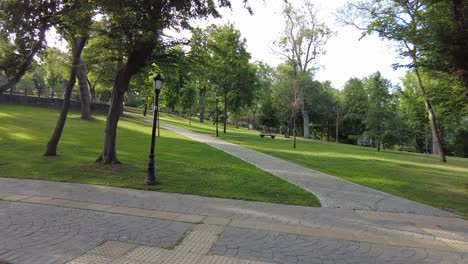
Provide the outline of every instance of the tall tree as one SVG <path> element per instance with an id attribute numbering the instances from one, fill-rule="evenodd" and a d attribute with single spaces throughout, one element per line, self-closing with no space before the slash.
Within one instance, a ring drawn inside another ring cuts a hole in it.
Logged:
<path id="1" fill-rule="evenodd" d="M 73 0 L 71 1 L 64 1 L 62 5 L 62 12 L 56 17 L 56 26 L 59 32 L 64 39 L 68 40 L 72 47 L 71 50 L 71 67 L 70 74 L 65 91 L 62 109 L 55 128 L 47 146 L 44 156 L 57 156 L 57 148 L 63 131 L 70 106 L 71 94 L 76 81 L 77 74 L 80 66 L 81 54 L 87 40 L 92 19 L 92 11 L 94 7 L 90 1 L 78 0 Z"/>
<path id="2" fill-rule="evenodd" d="M 206 96 L 208 91 L 212 89 L 212 88 L 209 82 L 210 61 L 210 52 L 208 44 L 208 40 L 207 31 L 200 28 L 193 28 L 192 31 L 192 36 L 190 44 L 190 50 L 188 56 L 191 72 L 191 76 L 197 84 L 199 92 L 199 122 L 204 123 L 205 116 Z"/>
<path id="3" fill-rule="evenodd" d="M 365 90 L 364 83 L 360 79 L 354 78 L 350 78 L 346 83 L 344 88 L 342 92 L 344 103 L 344 118 L 343 122 L 342 129 L 347 136 L 347 142 L 356 143 L 358 138 L 364 133 L 365 127 L 364 120 L 366 116 L 368 105 L 368 99 L 367 94 Z"/>
<path id="4" fill-rule="evenodd" d="M 141 69 L 146 65 L 154 50 L 159 49 L 164 49 L 162 41 L 163 30 L 169 28 L 189 28 L 191 20 L 199 18 L 203 18 L 211 15 L 218 16 L 217 7 L 230 6 L 230 0 L 192 0 L 188 1 L 170 0 L 166 1 L 128 0 L 119 1 L 109 0 L 99 0 L 100 9 L 105 15 L 110 33 L 123 37 L 121 46 L 126 59 L 119 69 L 112 89 L 111 103 L 106 124 L 103 150 L 96 162 L 103 164 L 114 164 L 119 163 L 116 153 L 116 144 L 117 126 L 125 93 L 128 91 L 131 78 Z M 244 3 L 248 1 L 243 0 Z"/>
<path id="5" fill-rule="evenodd" d="M 234 29 L 232 24 L 222 26 L 217 26 L 213 25 L 208 28 L 208 46 L 211 52 L 210 75 L 211 84 L 215 86 L 215 92 L 223 97 L 224 105 L 223 134 L 227 132 L 228 110 L 234 114 L 238 112 L 242 106 L 251 104 L 255 90 L 251 87 L 257 84 L 255 72 L 257 67 L 249 63 L 250 55 L 246 49 L 246 40 L 242 38 L 239 31 Z"/>
<path id="6" fill-rule="evenodd" d="M 189 116 L 189 125 L 191 125 L 192 119 L 192 110 L 197 98 L 197 94 L 196 89 L 194 83 L 189 83 L 189 84 L 185 86 L 181 100 L 183 111 L 187 112 L 188 110 Z"/>
<path id="7" fill-rule="evenodd" d="M 467 2 L 463 0 L 427 0 L 422 2 L 427 6 L 420 12 L 423 27 L 418 29 L 426 36 L 421 43 L 422 47 L 424 65 L 433 70 L 446 72 L 451 74 L 459 79 L 465 88 L 465 93 L 468 98 L 468 15 Z"/>
<path id="8" fill-rule="evenodd" d="M 91 112 L 90 101 L 91 99 L 89 86 L 86 67 L 82 59 L 80 57 L 79 63 L 79 67 L 77 75 L 78 81 L 78 85 L 80 94 L 81 106 L 81 118 L 87 120 L 91 119 L 92 116 Z"/>
<path id="9" fill-rule="evenodd" d="M 401 55 L 409 57 L 412 62 L 410 66 L 413 70 L 417 79 L 420 92 L 425 104 L 429 119 L 434 140 L 436 145 L 440 160 L 443 162 L 447 162 L 442 144 L 442 140 L 437 123 L 436 116 L 422 80 L 420 72 L 421 70 L 421 57 L 424 52 L 424 44 L 426 35 L 419 29 L 424 28 L 425 20 L 421 17 L 426 7 L 422 0 L 401 1 L 379 0 L 366 0 L 353 4 L 349 3 L 346 8 L 345 15 L 341 17 L 346 24 L 356 25 L 360 28 L 365 28 L 368 34 L 374 32 L 378 33 L 380 37 L 395 41 L 401 45 Z M 356 21 L 356 14 L 360 18 L 363 25 L 359 25 L 361 21 Z"/>
<path id="10" fill-rule="evenodd" d="M 389 115 L 390 98 L 389 90 L 390 82 L 381 76 L 380 72 L 376 72 L 369 77 L 366 81 L 366 90 L 368 94 L 368 107 L 366 115 L 364 122 L 366 126 L 366 134 L 372 139 L 377 142 L 377 150 L 380 151 L 380 147 L 382 143 L 384 135 L 385 129 L 384 125 Z"/>
<path id="11" fill-rule="evenodd" d="M 65 52 L 62 51 L 57 48 L 48 48 L 43 51 L 44 57 L 44 62 L 42 66 L 46 70 L 45 81 L 50 90 L 49 94 L 51 98 L 55 97 L 57 93 L 63 93 L 65 87 L 67 83 L 67 74 L 70 69 L 70 62 L 69 55 Z"/>
<path id="12" fill-rule="evenodd" d="M 284 0 L 285 3 L 283 13 L 286 23 L 277 46 L 282 50 L 281 54 L 293 63 L 298 82 L 301 78 L 301 75 L 307 75 L 314 61 L 317 57 L 325 52 L 324 47 L 333 32 L 324 24 L 320 22 L 317 16 L 317 10 L 310 0 L 305 0 L 303 6 L 296 8 L 287 0 Z M 310 138 L 310 131 L 309 127 L 310 123 L 309 112 L 311 106 L 307 104 L 305 97 L 304 86 L 299 81 L 298 83 L 299 97 L 302 101 L 301 106 L 301 111 L 303 118 L 304 125 L 303 126 L 305 138 Z"/>
<path id="13" fill-rule="evenodd" d="M 5 0 L 0 2 L 0 48 L 3 50 L 0 53 L 0 73 L 3 72 L 7 78 L 7 83 L 0 85 L 0 94 L 14 87 L 29 68 L 36 54 L 44 48 L 46 32 L 53 25 L 51 20 L 58 8 L 59 1 L 42 0 L 36 1 L 27 1 Z"/>

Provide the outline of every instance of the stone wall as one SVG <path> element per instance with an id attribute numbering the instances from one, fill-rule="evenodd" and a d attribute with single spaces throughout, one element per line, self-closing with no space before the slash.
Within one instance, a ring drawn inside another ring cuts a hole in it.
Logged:
<path id="1" fill-rule="evenodd" d="M 26 105 L 37 106 L 54 108 L 61 109 L 63 104 L 63 99 L 55 98 L 48 98 L 27 96 L 14 94 L 14 95 L 7 94 L 3 93 L 5 94 L 0 94 L 0 104 L 5 104 Z M 100 103 L 91 103 L 91 109 L 93 113 L 107 113 L 109 109 L 109 105 Z M 81 102 L 72 100 L 70 105 L 70 109 L 80 111 L 81 109 Z"/>

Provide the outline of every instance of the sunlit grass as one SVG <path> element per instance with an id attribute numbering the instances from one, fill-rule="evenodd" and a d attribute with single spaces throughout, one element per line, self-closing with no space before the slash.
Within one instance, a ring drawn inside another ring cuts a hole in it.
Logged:
<path id="1" fill-rule="evenodd" d="M 258 131 L 250 131 L 244 128 L 239 129 L 229 126 L 227 135 L 222 135 L 222 127 L 220 123 L 220 138 L 229 142 L 234 143 L 326 173 L 360 184 L 412 200 L 433 206 L 468 217 L 468 159 L 452 157 L 448 157 L 448 164 L 439 162 L 438 157 L 434 155 L 404 152 L 393 150 L 384 150 L 378 153 L 376 149 L 321 141 L 298 139 L 297 149 L 293 148 L 292 138 L 285 138 L 280 135 L 273 140 L 269 138 L 260 138 Z M 215 135 L 213 122 L 202 124 L 194 122 L 189 127 L 188 120 L 170 114 L 161 114 L 161 120 L 171 124 L 181 126 L 196 132 Z"/>
<path id="2" fill-rule="evenodd" d="M 156 142 L 156 171 L 160 184 L 151 188 L 145 184 L 147 169 L 151 128 L 148 123 L 134 119 L 122 118 L 119 124 L 117 143 L 118 157 L 123 164 L 114 166 L 101 166 L 94 162 L 100 153 L 103 144 L 105 116 L 97 116 L 91 121 L 81 120 L 78 113 L 73 112 L 69 115 L 58 150 L 59 156 L 53 157 L 42 157 L 49 138 L 55 126 L 59 114 L 57 110 L 32 107 L 0 105 L 0 169 L 0 177 L 24 178 L 82 183 L 154 190 L 228 198 L 300 205 L 319 206 L 318 200 L 311 194 L 291 184 L 240 160 L 208 146 L 163 129 Z"/>

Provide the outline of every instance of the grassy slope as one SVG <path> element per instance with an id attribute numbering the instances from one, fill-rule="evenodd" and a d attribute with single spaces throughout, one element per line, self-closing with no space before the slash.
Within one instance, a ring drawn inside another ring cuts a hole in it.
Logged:
<path id="1" fill-rule="evenodd" d="M 168 131 L 162 130 L 156 144 L 156 168 L 161 184 L 154 187 L 146 187 L 145 183 L 151 128 L 147 123 L 126 118 L 120 120 L 117 141 L 118 157 L 124 163 L 116 166 L 99 166 L 93 162 L 100 152 L 102 144 L 105 119 L 102 115 L 91 121 L 82 121 L 77 113 L 70 113 L 58 150 L 60 155 L 56 157 L 43 157 L 42 155 L 58 116 L 58 111 L 41 108 L 4 105 L 0 105 L 0 177 L 26 178 L 85 183 L 142 189 L 152 189 L 167 192 L 185 193 L 219 197 L 302 205 L 319 206 L 318 201 L 313 195 L 293 185 L 240 160 L 208 146 Z"/>
<path id="2" fill-rule="evenodd" d="M 331 143 L 319 141 L 299 139 L 297 149 L 292 148 L 292 139 L 286 139 L 280 136 L 273 140 L 269 138 L 260 139 L 257 132 L 229 127 L 227 136 L 220 134 L 220 138 L 230 142 L 235 143 L 314 169 L 363 185 L 389 193 L 433 206 L 468 217 L 468 159 L 448 157 L 448 164 L 439 163 L 437 156 L 388 150 L 378 152 L 374 149 L 357 146 Z M 188 121 L 171 115 L 163 114 L 161 120 L 190 129 L 197 132 L 209 134 L 214 134 L 214 127 L 212 123 L 200 124 L 192 121 L 192 126 L 188 126 Z"/>

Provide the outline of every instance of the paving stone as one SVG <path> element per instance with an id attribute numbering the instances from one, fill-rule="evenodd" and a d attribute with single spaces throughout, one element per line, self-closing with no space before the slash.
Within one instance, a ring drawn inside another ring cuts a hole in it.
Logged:
<path id="1" fill-rule="evenodd" d="M 126 253 L 125 258 L 132 260 L 139 261 L 143 261 L 153 263 L 163 263 L 163 261 L 172 253 L 168 250 L 166 250 L 154 247 L 144 246 L 139 246 L 127 254 Z"/>
<path id="2" fill-rule="evenodd" d="M 114 264 L 160 264 L 157 262 L 149 262 L 138 260 L 133 260 L 125 258 L 118 258 L 111 263 Z"/>
<path id="3" fill-rule="evenodd" d="M 93 204 L 89 203 L 85 208 L 90 210 L 103 211 L 104 211 L 109 208 L 113 206 L 112 205 L 98 204 Z"/>
<path id="4" fill-rule="evenodd" d="M 210 217 L 227 219 L 234 218 L 225 232 L 223 225 L 195 225 L 192 232 L 206 230 L 218 226 L 222 239 L 216 240 L 209 253 L 252 261 L 263 261 L 277 263 L 324 263 L 329 260 L 333 263 L 406 263 L 404 259 L 409 259 L 409 263 L 467 263 L 465 241 L 468 237 L 468 222 L 458 218 L 383 212 L 373 212 L 283 205 L 164 193 L 77 184 L 0 178 L 0 193 L 16 194 L 35 197 L 57 198 L 44 201 L 61 207 L 29 203 L 0 201 L 0 254 L 8 254 L 24 263 L 30 262 L 30 254 L 37 262 L 33 264 L 64 263 L 90 250 L 108 240 L 113 240 L 160 247 L 171 247 L 193 225 L 160 220 L 152 215 L 174 219 L 182 214 L 197 215 L 208 215 L 202 222 L 207 223 Z M 97 205 L 95 210 L 104 209 L 115 206 L 152 210 L 150 218 L 66 208 L 74 201 Z M 230 232 L 232 225 L 242 226 L 239 230 L 248 234 L 240 236 L 233 235 L 229 243 L 218 243 L 225 241 L 225 234 Z M 321 258 L 303 252 L 301 248 L 309 249 Z M 295 226 L 299 226 L 296 234 L 292 233 Z M 265 232 L 260 237 L 256 232 Z M 279 243 L 280 239 L 289 243 Z M 202 252 L 208 247 L 204 245 Z M 163 222 L 178 225 L 168 225 Z"/>
<path id="5" fill-rule="evenodd" d="M 150 216 L 150 217 L 167 220 L 173 220 L 182 214 L 170 212 L 158 211 L 154 211 Z"/>
<path id="6" fill-rule="evenodd" d="M 181 252 L 177 253 L 173 254 L 172 254 L 166 258 L 163 262 L 163 264 L 195 264 L 200 263 L 200 262 L 203 257 L 203 255 L 195 254 L 186 254 L 185 252 Z"/>
<path id="7" fill-rule="evenodd" d="M 29 198 L 31 196 L 19 195 L 9 195 L 11 196 L 6 196 L 2 198 L 2 200 L 9 201 L 18 201 Z"/>
<path id="8" fill-rule="evenodd" d="M 227 218 L 217 217 L 206 217 L 203 221 L 204 224 L 219 225 L 224 226 L 228 225 L 231 220 L 232 219 Z"/>
<path id="9" fill-rule="evenodd" d="M 137 245 L 135 244 L 127 243 L 116 241 L 107 241 L 93 250 L 89 253 L 97 255 L 116 256 L 123 256 L 125 255 L 137 247 Z"/>
<path id="10" fill-rule="evenodd" d="M 203 216 L 198 215 L 180 214 L 174 220 L 176 221 L 192 223 L 199 223 L 203 222 L 203 221 L 205 217 Z"/>
<path id="11" fill-rule="evenodd" d="M 427 263 L 431 264 L 446 263 L 457 263 L 468 258 L 468 254 L 443 251 L 419 249 L 415 248 L 387 246 L 360 242 L 347 241 L 324 239 L 317 239 L 305 236 L 296 235 L 238 228 L 227 228 L 220 238 L 212 247 L 211 254 L 227 256 L 232 258 L 249 259 L 260 261 L 284 264 L 337 263 L 374 263 L 378 264 L 382 263 L 403 263 L 407 264 L 418 263 Z"/>
<path id="12" fill-rule="evenodd" d="M 69 264 L 110 264 L 115 259 L 110 257 L 100 255 L 86 254 L 68 263 Z"/>
<path id="13" fill-rule="evenodd" d="M 57 205 L 59 206 L 64 205 L 71 202 L 71 200 L 61 199 L 57 198 L 53 198 L 53 199 L 41 201 L 40 203 L 42 204 L 49 205 Z"/>
<path id="14" fill-rule="evenodd" d="M 40 197 L 34 196 L 36 197 L 32 197 L 21 200 L 21 202 L 36 203 L 41 203 L 45 201 L 51 200 L 51 198 L 47 197 Z"/>
<path id="15" fill-rule="evenodd" d="M 0 259 L 7 259 L 7 255 L 30 256 L 37 260 L 34 264 L 57 263 L 65 263 L 101 245 L 95 255 L 107 256 L 105 254 L 110 253 L 114 256 L 121 254 L 136 244 L 149 245 L 161 247 L 167 247 L 174 246 L 178 240 L 191 228 L 190 224 L 133 216 L 113 214 L 86 210 L 29 203 L 7 202 L 0 202 L 0 255 Z M 131 246 L 117 242 L 102 243 L 109 240 L 116 240 L 122 242 L 131 242 Z M 24 261 L 15 262 L 10 261 L 16 264 Z"/>

